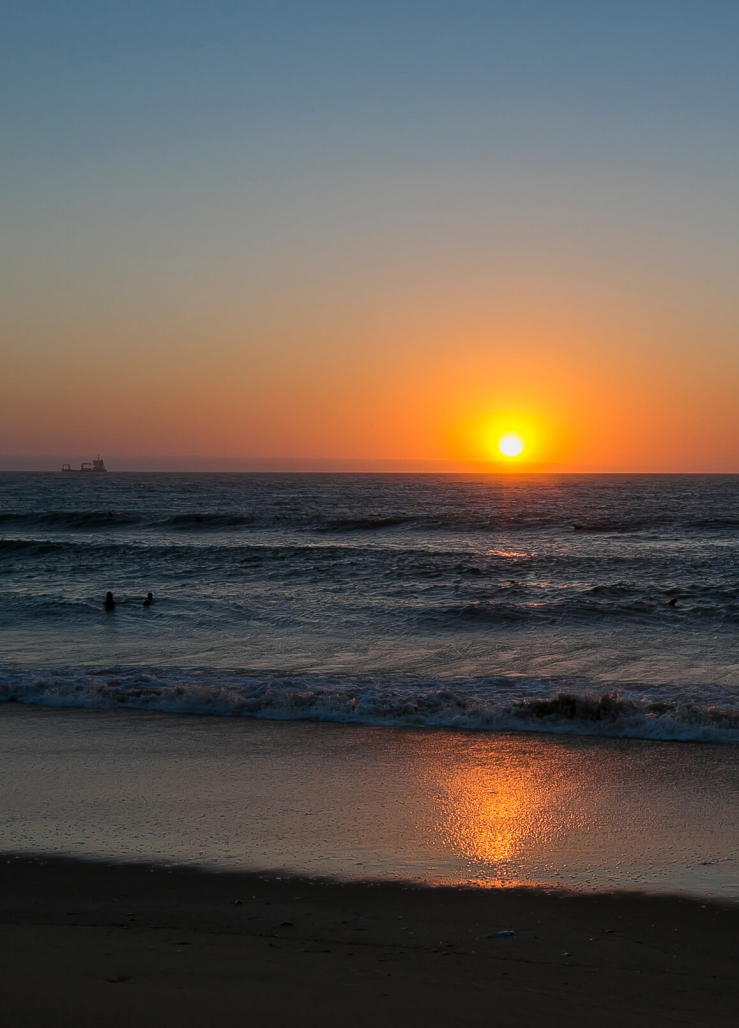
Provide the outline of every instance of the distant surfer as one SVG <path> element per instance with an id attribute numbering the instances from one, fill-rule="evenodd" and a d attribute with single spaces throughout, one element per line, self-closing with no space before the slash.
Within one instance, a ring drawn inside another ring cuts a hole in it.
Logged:
<path id="1" fill-rule="evenodd" d="M 104 603 L 104 608 L 106 612 L 113 612 L 116 606 L 116 602 L 111 591 L 107 591 Z"/>
<path id="2" fill-rule="evenodd" d="M 674 597 L 668 601 L 668 605 L 673 606 L 671 607 L 676 607 L 678 603 L 678 597 Z"/>
<path id="3" fill-rule="evenodd" d="M 154 600 L 152 592 L 148 592 L 146 598 L 143 603 L 143 607 L 148 607 L 152 605 Z"/>

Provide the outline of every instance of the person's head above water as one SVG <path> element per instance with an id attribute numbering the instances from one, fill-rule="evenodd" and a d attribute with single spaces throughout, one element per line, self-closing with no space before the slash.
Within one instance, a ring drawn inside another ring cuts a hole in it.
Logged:
<path id="1" fill-rule="evenodd" d="M 116 602 L 111 591 L 107 591 L 104 603 L 105 610 L 111 610 L 115 608 Z"/>

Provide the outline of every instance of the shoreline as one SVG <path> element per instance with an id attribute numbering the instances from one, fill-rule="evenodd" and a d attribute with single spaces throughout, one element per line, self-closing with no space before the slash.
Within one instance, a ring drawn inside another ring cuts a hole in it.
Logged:
<path id="1" fill-rule="evenodd" d="M 606 682 L 593 684 L 593 689 L 582 694 L 554 681 L 549 693 L 529 700 L 530 712 L 525 701 L 513 701 L 507 718 L 489 723 L 442 721 L 382 717 L 369 713 L 365 716 L 324 711 L 307 716 L 301 703 L 269 711 L 242 709 L 244 698 L 236 693 L 222 705 L 191 702 L 185 691 L 209 686 L 218 690 L 224 681 L 231 687 L 240 685 L 238 673 L 227 669 L 183 671 L 167 667 L 155 669 L 161 680 L 148 690 L 162 693 L 157 702 L 126 696 L 126 687 L 152 672 L 152 668 L 131 666 L 100 671 L 94 668 L 32 668 L 10 664 L 0 668 L 0 709 L 15 707 L 56 712 L 73 711 L 95 713 L 122 711 L 176 718 L 238 719 L 253 722 L 300 723 L 362 729 L 386 729 L 398 731 L 522 737 L 595 740 L 610 743 L 645 743 L 731 747 L 739 745 L 739 716 L 732 713 L 734 720 L 728 729 L 719 717 L 714 723 L 683 723 L 678 719 L 667 729 L 659 720 L 664 711 L 655 716 L 648 701 L 630 702 Z M 285 674 L 274 672 L 243 675 L 245 682 L 273 682 L 282 678 L 290 687 L 296 678 L 308 689 L 312 678 L 323 687 L 339 684 L 349 693 L 354 682 L 335 675 Z M 43 695 L 35 679 L 53 678 L 53 692 Z M 450 689 L 457 683 L 440 679 L 427 688 Z M 640 725 L 624 726 L 622 718 L 642 717 Z M 88 688 L 90 699 L 80 697 L 79 690 Z M 101 688 L 99 679 L 114 678 Z M 168 690 L 176 693 L 177 701 L 170 700 Z M 401 683 L 405 688 L 417 685 L 410 681 Z"/>
<path id="2" fill-rule="evenodd" d="M 675 895 L 629 892 L 578 893 L 528 888 L 478 888 L 300 878 L 280 873 L 212 871 L 154 864 L 108 863 L 53 856 L 23 857 L 1 854 L 0 973 L 6 1023 L 16 1026 L 179 1025 L 377 1025 L 591 1025 L 596 1018 L 603 1026 L 685 1024 L 727 1028 L 736 1018 L 735 972 L 739 948 L 739 904 Z"/>

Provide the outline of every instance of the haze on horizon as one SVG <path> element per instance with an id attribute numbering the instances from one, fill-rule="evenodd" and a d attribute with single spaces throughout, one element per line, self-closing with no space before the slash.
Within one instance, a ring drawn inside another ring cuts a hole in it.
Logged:
<path id="1" fill-rule="evenodd" d="M 132 2 L 38 2 L 5 10 L 0 68 L 3 151 L 0 455 L 129 454 L 154 459 L 192 454 L 227 460 L 482 462 L 493 457 L 499 432 L 522 432 L 535 466 L 606 470 L 739 472 L 739 352 L 738 5 L 728 0 L 575 0 L 343 2 Z"/>

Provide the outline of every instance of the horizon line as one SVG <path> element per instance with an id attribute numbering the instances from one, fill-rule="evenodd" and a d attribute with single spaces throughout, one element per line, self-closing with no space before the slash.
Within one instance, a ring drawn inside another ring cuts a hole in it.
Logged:
<path id="1" fill-rule="evenodd" d="M 737 475 L 739 470 L 671 468 L 657 470 L 624 466 L 611 467 L 561 462 L 535 462 L 440 458 L 245 457 L 219 457 L 199 455 L 173 455 L 163 456 L 114 454 L 106 459 L 108 472 L 131 473 L 345 473 L 404 474 L 635 474 Z M 0 454 L 0 472 L 60 472 L 62 463 L 79 463 L 90 459 L 89 454 Z"/>

